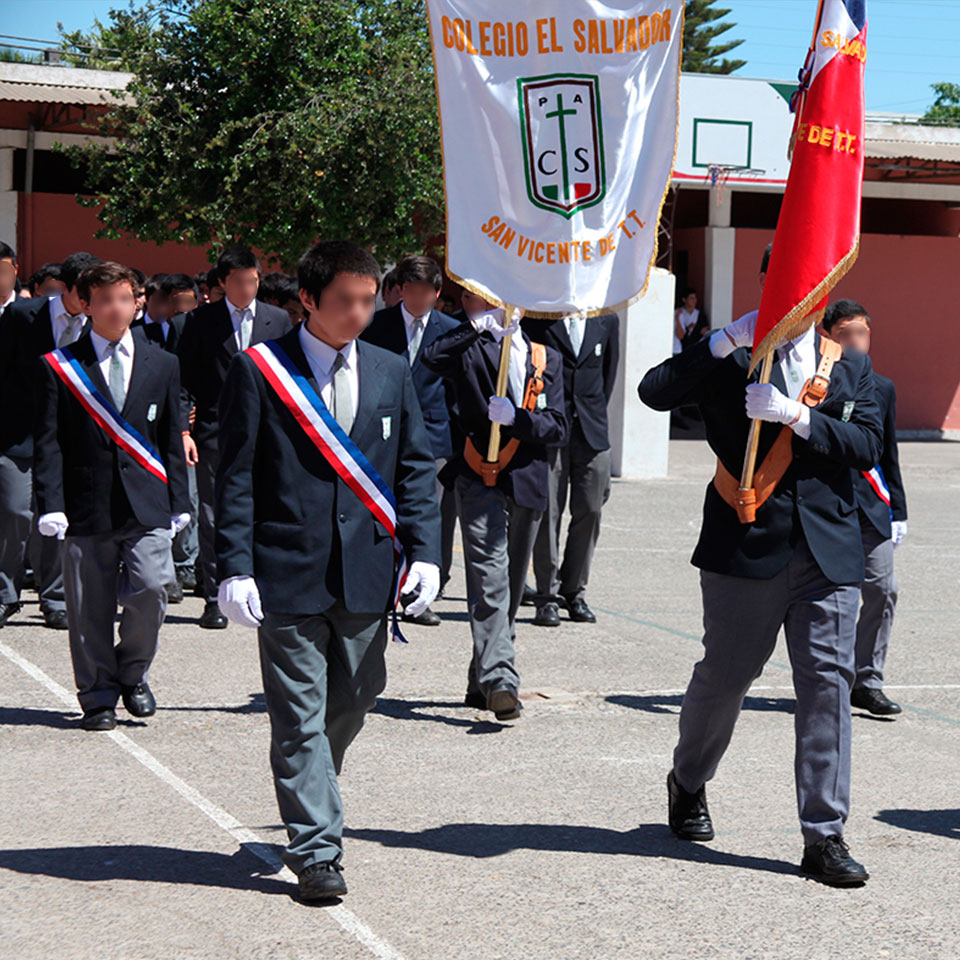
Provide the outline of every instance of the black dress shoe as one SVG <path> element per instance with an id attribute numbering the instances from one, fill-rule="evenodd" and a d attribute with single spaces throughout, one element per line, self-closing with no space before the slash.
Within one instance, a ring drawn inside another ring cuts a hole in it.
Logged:
<path id="1" fill-rule="evenodd" d="M 803 872 L 827 885 L 838 886 L 860 886 L 870 877 L 865 868 L 850 856 L 849 849 L 841 836 L 829 836 L 815 844 L 805 847 L 801 868 Z"/>
<path id="2" fill-rule="evenodd" d="M 566 601 L 566 605 L 569 615 L 570 620 L 575 622 L 592 623 L 596 623 L 596 617 L 590 609 L 586 602 L 582 599 L 575 598 Z"/>
<path id="3" fill-rule="evenodd" d="M 537 595 L 535 591 L 525 584 L 523 590 L 521 601 L 521 606 L 536 606 L 536 601 Z"/>
<path id="4" fill-rule="evenodd" d="M 182 568 L 177 571 L 177 578 L 183 591 L 194 591 L 197 586 L 197 580 L 194 569 L 189 568 Z"/>
<path id="5" fill-rule="evenodd" d="M 347 887 L 342 876 L 342 869 L 338 863 L 325 862 L 313 864 L 305 868 L 298 878 L 299 895 L 301 900 L 309 902 L 327 900 L 347 894 Z"/>
<path id="6" fill-rule="evenodd" d="M 410 616 L 405 613 L 400 616 L 403 622 L 426 626 L 436 626 L 440 625 L 442 621 L 440 617 L 428 607 L 421 613 L 415 616 Z"/>
<path id="7" fill-rule="evenodd" d="M 667 778 L 668 798 L 668 816 L 670 829 L 680 839 L 691 841 L 708 841 L 714 839 L 714 831 L 706 800 L 705 787 L 701 787 L 696 793 L 689 793 L 677 781 L 672 770 Z"/>
<path id="8" fill-rule="evenodd" d="M 146 682 L 142 682 L 134 687 L 121 687 L 122 702 L 127 711 L 134 717 L 143 718 L 154 715 L 156 711 L 156 702 L 151 690 Z"/>
<path id="9" fill-rule="evenodd" d="M 856 687 L 851 690 L 851 705 L 856 708 L 866 710 L 873 715 L 887 716 L 902 713 L 902 706 L 888 699 L 881 689 L 861 687 Z"/>
<path id="10" fill-rule="evenodd" d="M 18 612 L 21 608 L 21 603 L 17 601 L 18 602 L 13 602 L 0 604 L 0 628 L 4 627 L 11 616 Z"/>
<path id="11" fill-rule="evenodd" d="M 555 627 L 560 625 L 560 617 L 558 604 L 552 601 L 548 601 L 537 608 L 533 621 L 534 625 L 548 627 Z"/>
<path id="12" fill-rule="evenodd" d="M 483 710 L 487 710 L 487 698 L 481 691 L 470 691 L 468 690 L 464 697 L 464 705 L 476 709 Z"/>
<path id="13" fill-rule="evenodd" d="M 205 603 L 204 611 L 199 620 L 199 627 L 206 629 L 225 629 L 228 624 L 228 620 L 222 613 L 216 601 L 209 601 Z"/>
<path id="14" fill-rule="evenodd" d="M 68 625 L 66 612 L 62 610 L 54 610 L 50 611 L 44 611 L 43 615 L 45 626 L 51 629 L 58 630 L 68 630 Z"/>
<path id="15" fill-rule="evenodd" d="M 184 598 L 183 588 L 178 579 L 167 587 L 167 604 L 178 604 L 182 602 Z"/>
<path id="16" fill-rule="evenodd" d="M 509 687 L 501 687 L 490 692 L 487 698 L 487 709 L 494 712 L 496 719 L 501 722 L 519 719 L 523 708 L 516 691 Z"/>
<path id="17" fill-rule="evenodd" d="M 81 728 L 87 731 L 109 731 L 115 729 L 117 725 L 117 720 L 115 712 L 113 708 L 106 707 L 104 708 L 96 708 L 85 712 L 80 723 Z"/>

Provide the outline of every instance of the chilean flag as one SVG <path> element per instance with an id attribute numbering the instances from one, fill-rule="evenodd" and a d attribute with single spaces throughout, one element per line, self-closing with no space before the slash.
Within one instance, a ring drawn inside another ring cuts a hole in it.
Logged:
<path id="1" fill-rule="evenodd" d="M 781 344 L 798 337 L 822 317 L 830 291 L 855 262 L 859 247 L 861 191 L 864 163 L 864 77 L 867 25 L 866 0 L 820 0 L 813 41 L 791 107 L 796 115 L 791 143 L 792 161 L 778 222 L 758 315 L 751 369 Z"/>

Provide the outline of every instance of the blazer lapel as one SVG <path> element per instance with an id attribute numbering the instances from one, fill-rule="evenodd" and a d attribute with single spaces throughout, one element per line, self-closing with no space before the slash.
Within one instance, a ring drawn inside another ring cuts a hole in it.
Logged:
<path id="1" fill-rule="evenodd" d="M 86 334 L 69 346 L 70 351 L 80 364 L 94 385 L 108 400 L 112 399 L 107 383 L 102 374 L 90 336 Z"/>
<path id="2" fill-rule="evenodd" d="M 551 328 L 554 334 L 555 339 L 561 349 L 575 361 L 579 358 L 574 351 L 572 342 L 568 334 L 565 322 L 562 318 L 555 321 Z"/>
<path id="3" fill-rule="evenodd" d="M 144 349 L 138 350 L 134 345 L 133 363 L 130 380 L 126 393 L 121 415 L 125 417 L 125 413 L 130 407 L 131 403 L 138 391 L 142 389 L 145 381 L 149 375 L 150 359 L 149 351 Z"/>
<path id="4" fill-rule="evenodd" d="M 357 340 L 356 349 L 359 397 L 356 414 L 350 436 L 363 449 L 364 433 L 372 424 L 376 407 L 381 397 L 384 385 L 383 378 L 380 374 L 381 365 L 374 352 L 367 343 Z"/>
<path id="5" fill-rule="evenodd" d="M 602 340 L 602 323 L 604 322 L 597 318 L 587 318 L 584 322 L 584 332 L 580 350 L 577 358 L 578 366 L 595 351 L 596 345 Z"/>
<path id="6" fill-rule="evenodd" d="M 217 338 L 222 344 L 230 358 L 238 352 L 238 348 L 231 315 L 230 310 L 225 297 L 218 302 L 222 305 L 220 315 L 217 321 Z"/>
<path id="7" fill-rule="evenodd" d="M 420 364 L 420 359 L 426 349 L 440 334 L 440 329 L 439 312 L 434 309 L 430 314 L 425 325 L 419 348 L 415 357 L 412 366 L 416 369 Z"/>

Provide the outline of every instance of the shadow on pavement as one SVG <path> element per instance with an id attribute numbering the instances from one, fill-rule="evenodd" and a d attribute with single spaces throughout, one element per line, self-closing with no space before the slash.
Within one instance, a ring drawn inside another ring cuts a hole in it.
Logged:
<path id="1" fill-rule="evenodd" d="M 960 809 L 928 810 L 904 809 L 890 809 L 879 812 L 874 818 L 882 822 L 905 829 L 937 835 L 960 840 Z"/>
<path id="2" fill-rule="evenodd" d="M 48 709 L 26 708 L 0 707 L 0 726 L 9 725 L 42 726 L 59 729 L 71 729 L 80 731 L 81 714 L 79 708 L 73 712 Z M 130 717 L 124 711 L 118 710 L 117 718 L 119 727 L 146 727 L 147 723 Z"/>
<path id="3" fill-rule="evenodd" d="M 355 839 L 371 841 L 389 847 L 411 848 L 468 857 L 484 858 L 499 856 L 521 849 L 594 854 L 628 855 L 673 859 L 792 875 L 798 874 L 797 866 L 786 861 L 730 853 L 707 846 L 676 840 L 664 824 L 643 824 L 633 830 L 621 831 L 600 827 L 571 825 L 462 823 L 446 825 L 417 832 L 382 829 L 345 829 L 345 835 Z"/>
<path id="4" fill-rule="evenodd" d="M 172 706 L 158 705 L 158 711 L 185 712 L 219 712 L 237 714 L 249 714 L 266 713 L 265 695 L 261 692 L 248 693 L 249 699 L 246 704 L 227 706 L 194 706 L 184 705 Z"/>
<path id="5" fill-rule="evenodd" d="M 678 712 L 667 708 L 672 707 L 680 708 L 684 695 L 657 695 L 645 696 L 623 695 L 612 695 L 605 698 L 607 702 L 642 711 L 657 713 L 674 713 Z M 792 714 L 796 711 L 794 698 L 784 697 L 769 697 L 747 696 L 743 703 L 742 710 L 777 712 Z"/>
<path id="6" fill-rule="evenodd" d="M 80 881 L 129 880 L 214 886 L 291 896 L 295 888 L 290 884 L 267 876 L 271 871 L 254 855 L 241 847 L 233 855 L 150 845 L 107 845 L 0 850 L 0 868 L 20 873 Z"/>
<path id="7" fill-rule="evenodd" d="M 509 725 L 490 720 L 471 719 L 446 715 L 439 715 L 421 712 L 425 709 L 465 709 L 463 702 L 449 702 L 379 698 L 371 713 L 396 719 L 434 722 L 457 727 L 465 728 L 468 734 L 480 734 L 497 733 L 507 729 Z"/>

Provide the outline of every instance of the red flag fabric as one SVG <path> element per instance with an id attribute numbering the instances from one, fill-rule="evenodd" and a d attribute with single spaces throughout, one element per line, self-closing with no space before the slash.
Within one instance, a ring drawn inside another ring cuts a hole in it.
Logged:
<path id="1" fill-rule="evenodd" d="M 822 318 L 829 292 L 856 261 L 859 245 L 861 190 L 864 162 L 864 77 L 867 25 L 866 0 L 820 0 L 814 37 L 794 101 L 796 116 L 792 140 L 793 156 L 759 308 L 751 370 L 779 345 L 797 337 Z"/>

